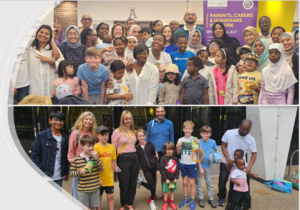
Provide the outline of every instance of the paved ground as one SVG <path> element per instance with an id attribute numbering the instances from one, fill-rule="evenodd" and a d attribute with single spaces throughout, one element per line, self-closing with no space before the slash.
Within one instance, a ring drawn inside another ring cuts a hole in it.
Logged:
<path id="1" fill-rule="evenodd" d="M 252 202 L 252 210 L 294 210 L 299 209 L 299 192 L 293 188 L 292 194 L 287 194 L 279 192 L 272 190 L 268 187 L 261 183 L 257 181 L 252 179 L 250 183 Z M 149 205 L 146 202 L 150 195 L 149 191 L 142 187 L 141 189 L 137 189 L 137 193 L 135 199 L 133 207 L 137 210 L 146 210 L 150 209 Z M 182 201 L 183 197 L 182 179 L 179 179 L 177 192 L 175 192 L 175 204 L 178 205 Z M 118 181 L 115 184 L 115 209 L 118 209 L 120 206 Z M 204 180 L 202 180 L 202 186 L 204 186 L 205 202 L 205 209 L 212 209 L 208 203 L 207 204 L 208 200 L 206 186 Z M 218 182 L 218 177 L 213 177 L 212 180 L 214 188 L 215 195 L 215 199 L 217 202 Z M 63 183 L 63 187 L 67 192 L 71 193 L 71 180 Z M 101 204 L 102 206 L 102 210 L 106 210 L 107 208 L 106 196 L 104 195 L 103 200 Z M 156 202 L 157 210 L 161 209 L 163 202 L 160 198 Z M 267 194 L 260 194 L 255 191 L 258 190 L 265 190 Z M 198 205 L 200 199 L 196 198 L 196 209 L 201 209 Z M 298 169 L 298 166 L 293 166 L 292 173 L 296 169 Z M 159 195 L 162 187 L 159 186 L 157 191 Z M 184 208 L 180 208 L 183 210 L 189 210 L 189 206 Z M 223 207 L 219 207 L 219 205 L 217 209 L 226 209 Z M 64 194 L 68 197 L 71 198 L 70 194 Z"/>

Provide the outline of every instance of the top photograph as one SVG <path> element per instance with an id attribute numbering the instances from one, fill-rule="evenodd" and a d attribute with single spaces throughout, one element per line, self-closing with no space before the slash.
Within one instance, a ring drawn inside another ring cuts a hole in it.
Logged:
<path id="1" fill-rule="evenodd" d="M 299 1 L 243 1 L 92 1 L 56 1 L 52 9 L 44 12 L 28 31 L 17 55 L 10 83 L 8 104 L 15 105 L 105 105 L 111 106 L 136 105 L 225 105 L 233 106 L 246 105 L 299 105 Z"/>

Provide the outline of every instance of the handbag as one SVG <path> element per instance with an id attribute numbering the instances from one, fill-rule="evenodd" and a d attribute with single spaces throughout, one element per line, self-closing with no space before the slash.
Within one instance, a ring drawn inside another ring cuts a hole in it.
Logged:
<path id="1" fill-rule="evenodd" d="M 126 143 L 118 152 L 116 156 L 118 157 L 118 156 L 121 152 L 128 144 L 130 140 L 131 136 L 131 132 L 130 131 L 128 141 Z"/>
<path id="2" fill-rule="evenodd" d="M 289 195 L 292 191 L 292 186 L 291 182 L 288 182 L 288 181 L 276 178 L 272 181 L 266 182 L 264 182 L 265 185 L 270 186 L 271 186 L 271 189 L 279 191 L 285 193 L 289 193 Z"/>

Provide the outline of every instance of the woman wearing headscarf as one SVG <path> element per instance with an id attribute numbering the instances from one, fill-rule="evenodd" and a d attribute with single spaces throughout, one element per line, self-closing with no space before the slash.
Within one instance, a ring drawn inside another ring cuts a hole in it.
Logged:
<path id="1" fill-rule="evenodd" d="M 269 57 L 270 61 L 268 65 L 262 70 L 261 85 L 260 93 L 258 103 L 258 105 L 289 105 L 293 104 L 294 90 L 294 84 L 298 81 L 295 77 L 291 68 L 287 62 L 285 58 L 285 51 L 283 45 L 277 43 L 273 43 L 269 48 Z"/>
<path id="2" fill-rule="evenodd" d="M 252 48 L 253 45 L 255 40 L 259 38 L 260 40 L 261 38 L 261 37 L 257 31 L 257 29 L 251 26 L 249 26 L 245 28 L 243 32 L 243 37 L 247 45 L 248 45 Z"/>
<path id="3" fill-rule="evenodd" d="M 297 80 L 299 81 L 299 28 L 295 30 L 294 35 L 294 40 L 295 40 L 294 44 L 295 48 L 295 52 L 292 57 L 292 61 L 293 65 L 292 69 Z M 298 81 L 295 85 L 294 103 L 294 104 L 298 104 L 299 102 L 299 84 Z"/>
<path id="4" fill-rule="evenodd" d="M 188 46 L 186 50 L 188 50 L 192 52 L 196 55 L 199 50 L 204 48 L 205 49 L 206 47 L 200 43 L 202 43 L 202 37 L 200 31 L 196 29 L 193 29 L 189 34 Z"/>
<path id="5" fill-rule="evenodd" d="M 70 25 L 66 30 L 66 37 L 64 41 L 58 47 L 66 60 L 70 60 L 73 62 L 74 74 L 76 77 L 78 68 L 81 64 L 85 63 L 85 56 L 86 46 L 82 44 L 81 43 L 80 32 L 78 27 L 74 25 Z"/>
<path id="6" fill-rule="evenodd" d="M 239 40 L 234 37 L 230 37 L 227 35 L 225 27 L 223 23 L 219 22 L 215 22 L 212 27 L 213 34 L 215 38 L 219 38 L 223 40 L 225 44 L 225 48 L 229 49 L 232 55 L 232 59 L 233 57 L 236 63 L 237 62 L 239 61 L 239 57 L 236 52 L 237 48 L 241 46 L 240 45 Z"/>
<path id="7" fill-rule="evenodd" d="M 258 55 L 259 62 L 258 65 L 259 65 L 256 69 L 257 71 L 262 72 L 262 69 L 266 67 L 268 65 L 269 61 L 268 56 L 269 58 L 268 49 L 268 45 L 266 41 L 262 39 L 256 39 L 252 47 L 252 52 L 253 52 L 257 55 Z"/>
<path id="8" fill-rule="evenodd" d="M 127 38 L 131 36 L 137 37 L 135 38 L 139 41 L 138 42 L 142 41 L 140 39 L 140 35 L 139 31 L 141 30 L 140 26 L 136 25 L 132 25 L 129 30 Z"/>
<path id="9" fill-rule="evenodd" d="M 294 34 L 290 32 L 285 32 L 280 35 L 280 43 L 284 46 L 285 54 L 285 58 L 287 62 L 292 69 L 293 66 L 292 57 L 295 52 L 295 48 L 294 43 L 295 45 L 294 38 Z"/>

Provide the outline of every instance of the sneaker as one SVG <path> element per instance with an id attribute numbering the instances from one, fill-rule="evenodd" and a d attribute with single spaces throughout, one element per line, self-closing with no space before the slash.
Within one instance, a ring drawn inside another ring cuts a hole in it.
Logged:
<path id="1" fill-rule="evenodd" d="M 177 210 L 177 207 L 174 202 L 172 202 L 169 204 L 172 209 L 173 210 Z"/>
<path id="2" fill-rule="evenodd" d="M 150 203 L 150 209 L 152 210 L 156 210 L 157 209 L 155 204 L 154 203 Z"/>
<path id="3" fill-rule="evenodd" d="M 222 206 L 226 205 L 224 203 L 225 199 L 221 198 L 219 198 L 217 204 L 217 205 Z"/>
<path id="4" fill-rule="evenodd" d="M 182 208 L 190 204 L 189 200 L 188 199 L 184 199 L 179 205 L 179 208 Z"/>
<path id="5" fill-rule="evenodd" d="M 168 203 L 164 203 L 162 207 L 162 210 L 167 210 L 168 208 Z"/>
<path id="6" fill-rule="evenodd" d="M 213 208 L 217 208 L 216 204 L 214 200 L 209 200 L 208 202 L 211 206 Z"/>
<path id="7" fill-rule="evenodd" d="M 194 200 L 191 200 L 190 203 L 190 210 L 195 210 L 195 204 Z"/>
<path id="8" fill-rule="evenodd" d="M 199 205 L 202 209 L 203 208 L 205 207 L 204 200 L 202 199 L 200 199 Z"/>
<path id="9" fill-rule="evenodd" d="M 229 204 L 228 202 L 225 208 L 225 210 L 229 210 L 230 206 L 230 202 Z"/>

